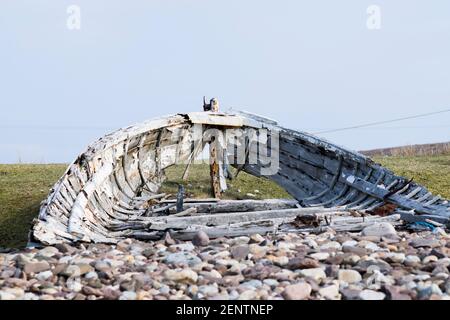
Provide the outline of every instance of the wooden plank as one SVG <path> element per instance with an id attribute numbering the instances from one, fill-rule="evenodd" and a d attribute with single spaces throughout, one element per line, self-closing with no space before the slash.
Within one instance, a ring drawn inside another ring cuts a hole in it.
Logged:
<path id="1" fill-rule="evenodd" d="M 265 200 L 222 200 L 215 202 L 209 202 L 201 203 L 197 202 L 191 203 L 185 203 L 184 208 L 196 208 L 198 213 L 206 213 L 213 214 L 231 212 L 248 212 L 253 211 L 276 210 L 283 209 L 296 208 L 298 204 L 298 200 L 284 199 L 269 199 Z"/>
<path id="2" fill-rule="evenodd" d="M 311 216 L 322 215 L 326 213 L 338 212 L 340 211 L 335 209 L 315 208 L 295 208 L 297 209 L 274 210 L 250 212 L 239 212 L 220 214 L 195 216 L 191 217 L 173 218 L 169 217 L 161 218 L 154 218 L 149 224 L 148 228 L 154 230 L 179 229 L 184 229 L 191 225 L 198 225 L 213 226 L 230 224 L 234 223 L 247 222 L 266 219 L 286 218 L 300 216 Z"/>

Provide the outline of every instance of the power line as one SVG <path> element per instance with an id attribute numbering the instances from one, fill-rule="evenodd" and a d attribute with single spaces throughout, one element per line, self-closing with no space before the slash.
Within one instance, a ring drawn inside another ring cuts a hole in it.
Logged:
<path id="1" fill-rule="evenodd" d="M 8 125 L 0 125 L 0 129 L 31 129 L 48 130 L 52 130 L 69 131 L 73 130 L 77 131 L 82 130 L 116 130 L 117 128 L 110 127 L 106 126 L 74 126 L 52 125 L 10 125 L 6 124 Z"/>
<path id="2" fill-rule="evenodd" d="M 401 129 L 433 129 L 446 128 L 450 128 L 450 124 L 443 124 L 439 125 L 432 125 L 412 126 L 387 126 L 367 127 L 362 128 L 360 129 L 375 130 L 380 130 Z M 305 127 L 307 128 L 302 128 L 302 130 L 310 131 L 314 132 L 316 130 L 323 130 L 321 131 L 330 130 L 335 130 L 331 128 L 319 128 L 315 127 L 313 128 L 309 128 Z"/>
<path id="3" fill-rule="evenodd" d="M 444 110 L 421 114 L 410 116 L 399 118 L 388 120 L 375 122 L 359 125 L 348 127 L 341 128 L 322 131 L 316 132 L 313 134 L 321 134 L 335 132 L 354 129 L 362 128 L 372 126 L 400 121 L 411 119 L 419 118 L 443 113 L 450 112 L 450 109 L 446 109 Z"/>

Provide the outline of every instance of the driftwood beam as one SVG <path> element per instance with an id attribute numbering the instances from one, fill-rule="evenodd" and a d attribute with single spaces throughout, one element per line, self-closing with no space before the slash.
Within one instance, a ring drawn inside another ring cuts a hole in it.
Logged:
<path id="1" fill-rule="evenodd" d="M 223 225 L 242 222 L 248 222 L 258 220 L 267 219 L 286 218 L 300 216 L 308 216 L 313 217 L 339 211 L 335 209 L 303 208 L 298 208 L 296 209 L 274 210 L 247 212 L 239 212 L 220 214 L 195 216 L 191 217 L 171 218 L 170 216 L 162 218 L 154 218 L 153 222 L 150 222 L 148 228 L 154 230 L 179 229 L 183 229 L 188 227 L 191 225 L 199 225 L 212 226 Z"/>
<path id="2" fill-rule="evenodd" d="M 269 199 L 265 200 L 222 200 L 214 202 L 200 203 L 185 203 L 184 208 L 196 208 L 198 213 L 207 213 L 214 214 L 218 213 L 235 212 L 248 212 L 253 211 L 276 210 L 283 209 L 296 208 L 298 204 L 297 200 L 283 199 Z M 175 210 L 173 208 L 169 210 L 171 213 L 175 213 Z"/>

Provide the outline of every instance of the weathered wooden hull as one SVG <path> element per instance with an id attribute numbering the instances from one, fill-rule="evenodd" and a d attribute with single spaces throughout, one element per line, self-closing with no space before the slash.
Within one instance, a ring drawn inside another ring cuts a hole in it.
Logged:
<path id="1" fill-rule="evenodd" d="M 238 128 L 244 131 L 266 128 L 269 134 L 268 144 L 279 154 L 279 168 L 276 173 L 267 177 L 286 189 L 303 207 L 343 208 L 358 210 L 371 210 L 388 202 L 395 203 L 401 210 L 414 210 L 417 214 L 438 215 L 446 218 L 450 216 L 450 205 L 448 201 L 432 195 L 426 188 L 397 175 L 360 154 L 345 149 L 306 133 L 290 130 L 279 126 L 273 121 L 246 113 L 217 114 L 203 113 L 179 114 L 148 121 L 110 134 L 95 142 L 70 165 L 66 172 L 55 185 L 41 207 L 39 217 L 35 220 L 31 234 L 31 240 L 49 244 L 68 241 L 106 242 L 113 243 L 124 237 L 144 238 L 152 218 L 142 215 L 148 208 L 148 200 L 154 197 L 164 179 L 163 170 L 179 162 L 188 162 L 195 152 L 193 124 L 221 130 L 228 128 Z M 259 162 L 251 164 L 247 161 L 244 165 L 235 165 L 240 169 L 257 176 L 261 176 L 261 169 L 266 166 Z M 272 142 L 275 136 L 280 138 L 278 145 L 275 149 Z"/>

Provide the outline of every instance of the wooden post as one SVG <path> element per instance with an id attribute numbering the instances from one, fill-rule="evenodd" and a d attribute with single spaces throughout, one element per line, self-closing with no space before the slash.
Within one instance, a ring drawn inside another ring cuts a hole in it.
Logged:
<path id="1" fill-rule="evenodd" d="M 220 198 L 222 190 L 226 189 L 226 187 L 221 186 L 221 170 L 219 158 L 219 152 L 223 151 L 218 149 L 220 146 L 220 141 L 216 141 L 217 137 L 212 137 L 209 144 L 210 152 L 210 171 L 211 183 L 212 195 L 216 198 Z M 219 112 L 219 101 L 215 98 L 211 98 L 209 105 L 204 105 L 204 109 L 212 112 Z"/>
<path id="2" fill-rule="evenodd" d="M 220 179 L 220 175 L 219 171 L 220 169 L 218 161 L 218 152 L 217 147 L 218 143 L 215 139 L 211 141 L 209 145 L 210 147 L 210 171 L 211 181 L 212 193 L 215 198 L 220 198 L 221 194 Z"/>

